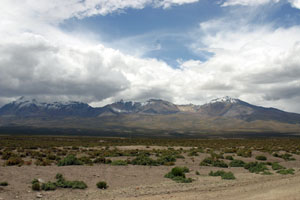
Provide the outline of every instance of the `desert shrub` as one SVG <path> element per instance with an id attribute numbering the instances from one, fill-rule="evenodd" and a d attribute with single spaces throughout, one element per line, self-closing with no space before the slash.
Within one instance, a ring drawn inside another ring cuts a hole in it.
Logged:
<path id="1" fill-rule="evenodd" d="M 37 191 L 39 191 L 41 189 L 39 181 L 36 179 L 35 178 L 32 182 L 32 190 Z"/>
<path id="2" fill-rule="evenodd" d="M 75 156 L 71 154 L 69 155 L 68 155 L 64 158 L 58 162 L 58 166 L 62 166 L 73 165 L 82 165 L 82 162 Z"/>
<path id="3" fill-rule="evenodd" d="M 266 156 L 262 155 L 259 155 L 255 157 L 256 160 L 260 160 L 263 161 L 267 160 Z"/>
<path id="4" fill-rule="evenodd" d="M 251 157 L 252 155 L 252 151 L 249 149 L 241 149 L 237 151 L 237 155 L 243 157 Z"/>
<path id="5" fill-rule="evenodd" d="M 177 157 L 176 158 L 180 159 L 184 159 L 185 157 L 183 155 L 179 154 L 175 156 Z"/>
<path id="6" fill-rule="evenodd" d="M 273 155 L 274 157 L 278 157 L 284 159 L 286 161 L 291 161 L 296 159 L 291 156 L 293 155 L 288 153 L 282 154 L 274 153 Z"/>
<path id="7" fill-rule="evenodd" d="M 137 157 L 131 161 L 131 164 L 136 165 L 142 165 L 153 166 L 157 166 L 158 164 L 158 162 L 157 161 L 153 159 L 148 156 L 142 155 L 141 155 Z"/>
<path id="8" fill-rule="evenodd" d="M 264 171 L 260 174 L 265 175 L 271 175 L 273 174 L 269 171 Z"/>
<path id="9" fill-rule="evenodd" d="M 272 162 L 272 169 L 274 170 L 278 170 L 285 169 L 285 167 L 284 167 L 278 163 L 274 162 L 273 164 Z"/>
<path id="10" fill-rule="evenodd" d="M 200 164 L 200 166 L 211 166 L 224 168 L 228 168 L 228 166 L 225 162 L 221 160 L 215 159 L 212 157 L 208 157 L 204 159 L 203 159 Z"/>
<path id="11" fill-rule="evenodd" d="M 188 153 L 188 156 L 199 156 L 198 152 L 196 151 L 192 151 Z"/>
<path id="12" fill-rule="evenodd" d="M 236 149 L 234 148 L 225 148 L 224 152 L 227 153 L 236 153 Z"/>
<path id="13" fill-rule="evenodd" d="M 56 177 L 56 182 L 50 182 L 44 183 L 40 186 L 39 180 L 35 179 L 32 181 L 32 188 L 37 187 L 35 188 L 41 187 L 39 188 L 46 191 L 50 190 L 54 190 L 57 188 L 66 188 L 79 189 L 83 189 L 87 188 L 87 185 L 82 181 L 69 181 L 65 180 L 62 174 L 57 174 Z M 35 190 L 34 188 L 33 190 Z"/>
<path id="14" fill-rule="evenodd" d="M 295 174 L 294 173 L 295 170 L 291 168 L 289 169 L 281 169 L 276 172 L 283 175 L 291 174 Z"/>
<path id="15" fill-rule="evenodd" d="M 222 170 L 219 170 L 215 172 L 211 171 L 210 170 L 209 176 L 221 176 L 221 178 L 227 180 L 231 180 L 235 179 L 235 177 L 233 173 L 231 172 L 226 172 Z"/>
<path id="16" fill-rule="evenodd" d="M 174 167 L 170 172 L 165 175 L 165 178 L 169 178 L 177 182 L 184 183 L 188 183 L 192 182 L 192 179 L 190 178 L 186 178 L 185 173 L 189 172 L 189 169 L 186 167 Z"/>
<path id="17" fill-rule="evenodd" d="M 41 185 L 41 189 L 47 191 L 52 190 L 56 190 L 56 184 L 52 182 L 46 182 L 48 183 L 44 183 Z"/>
<path id="18" fill-rule="evenodd" d="M 217 167 L 224 168 L 228 168 L 228 166 L 224 161 L 220 160 L 215 160 L 217 161 L 214 161 L 212 166 Z"/>
<path id="19" fill-rule="evenodd" d="M 230 160 L 234 160 L 233 156 L 226 156 L 225 159 Z"/>
<path id="20" fill-rule="evenodd" d="M 116 166 L 124 166 L 128 164 L 127 161 L 123 160 L 115 160 L 111 162 L 111 165 Z"/>
<path id="21" fill-rule="evenodd" d="M 196 171 L 195 173 L 196 175 L 200 175 L 199 171 Z"/>
<path id="22" fill-rule="evenodd" d="M 99 157 L 97 158 L 92 162 L 96 163 L 109 164 L 112 162 L 110 159 L 107 159 L 103 157 Z"/>
<path id="23" fill-rule="evenodd" d="M 244 168 L 248 170 L 250 171 L 248 172 L 254 173 L 258 173 L 263 172 L 267 170 L 268 170 L 268 169 L 264 163 L 252 162 L 245 164 Z"/>
<path id="24" fill-rule="evenodd" d="M 7 160 L 11 157 L 16 157 L 18 156 L 10 151 L 4 151 L 2 154 L 2 158 L 3 160 Z"/>
<path id="25" fill-rule="evenodd" d="M 213 164 L 214 160 L 212 157 L 207 157 L 205 158 L 201 161 L 200 166 L 211 166 Z"/>
<path id="26" fill-rule="evenodd" d="M 230 167 L 244 167 L 245 166 L 245 162 L 241 160 L 232 160 L 229 164 Z"/>
<path id="27" fill-rule="evenodd" d="M 18 165 L 20 166 L 24 164 L 24 161 L 19 157 L 10 157 L 6 162 L 5 164 L 9 166 Z"/>
<path id="28" fill-rule="evenodd" d="M 44 158 L 40 158 L 35 161 L 35 165 L 40 166 L 48 166 L 52 164 L 52 161 L 48 159 Z"/>
<path id="29" fill-rule="evenodd" d="M 168 165 L 166 166 L 174 165 L 174 163 L 176 160 L 176 159 L 175 155 L 163 155 L 159 157 L 156 161 L 159 165 Z"/>
<path id="30" fill-rule="evenodd" d="M 81 162 L 88 165 L 93 165 L 93 161 L 88 157 L 85 156 L 81 157 L 79 159 L 80 163 Z"/>
<path id="31" fill-rule="evenodd" d="M 0 182 L 0 186 L 8 186 L 8 182 L 4 181 L 6 182 Z"/>
<path id="32" fill-rule="evenodd" d="M 212 158 L 216 160 L 219 159 L 224 159 L 224 157 L 222 153 L 219 154 L 212 152 L 211 155 Z"/>
<path id="33" fill-rule="evenodd" d="M 48 154 L 46 157 L 47 159 L 52 160 L 56 160 L 57 158 L 57 156 L 53 154 Z"/>
<path id="34" fill-rule="evenodd" d="M 101 181 L 96 184 L 99 189 L 107 189 L 108 186 L 106 182 L 102 181 Z"/>
<path id="35" fill-rule="evenodd" d="M 210 170 L 209 176 L 220 176 L 224 174 L 226 172 L 222 170 L 219 170 L 215 172 L 211 171 Z"/>
<path id="36" fill-rule="evenodd" d="M 225 172 L 222 176 L 221 174 L 221 178 L 227 180 L 231 180 L 236 179 L 233 173 L 231 172 Z"/>

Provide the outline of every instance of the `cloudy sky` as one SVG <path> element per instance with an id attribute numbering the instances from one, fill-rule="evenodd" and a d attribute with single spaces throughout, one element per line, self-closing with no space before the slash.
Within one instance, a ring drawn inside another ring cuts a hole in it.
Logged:
<path id="1" fill-rule="evenodd" d="M 159 98 L 182 104 L 190 103 L 203 104 L 216 97 L 229 96 L 267 107 L 274 107 L 293 112 L 300 112 L 300 49 L 300 0 L 21 0 L 0 0 L 0 106 L 21 96 L 27 96 L 53 100 L 80 100 L 95 106 L 103 105 L 120 99 L 142 101 L 151 98 Z"/>

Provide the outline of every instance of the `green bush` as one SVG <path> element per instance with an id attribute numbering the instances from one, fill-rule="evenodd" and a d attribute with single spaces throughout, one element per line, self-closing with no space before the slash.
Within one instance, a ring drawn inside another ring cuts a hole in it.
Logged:
<path id="1" fill-rule="evenodd" d="M 4 181 L 6 182 L 0 182 L 0 186 L 8 186 L 8 182 Z"/>
<path id="2" fill-rule="evenodd" d="M 198 152 L 196 151 L 192 151 L 188 153 L 188 156 L 199 156 Z"/>
<path id="3" fill-rule="evenodd" d="M 173 155 L 163 155 L 159 157 L 156 162 L 160 165 L 168 165 L 166 166 L 174 165 L 175 160 L 176 162 L 176 157 Z"/>
<path id="4" fill-rule="evenodd" d="M 258 173 L 263 172 L 269 169 L 267 168 L 265 163 L 251 162 L 246 164 L 245 164 L 244 168 L 248 170 L 252 173 Z"/>
<path id="5" fill-rule="evenodd" d="M 275 170 L 279 170 L 284 169 L 286 168 L 281 165 L 275 162 L 273 163 L 272 164 L 272 169 Z"/>
<path id="6" fill-rule="evenodd" d="M 143 165 L 152 166 L 156 166 L 158 165 L 157 161 L 156 161 L 148 156 L 144 155 L 141 155 L 137 157 L 131 161 L 131 164 L 136 165 Z"/>
<path id="7" fill-rule="evenodd" d="M 267 160 L 266 156 L 262 155 L 259 155 L 255 157 L 257 161 L 258 160 L 264 161 Z"/>
<path id="8" fill-rule="evenodd" d="M 249 149 L 241 149 L 237 151 L 237 155 L 243 157 L 251 157 L 252 155 L 252 151 Z"/>
<path id="9" fill-rule="evenodd" d="M 65 180 L 62 174 L 57 174 L 56 177 L 57 181 L 55 183 L 56 186 L 62 188 L 66 188 L 79 189 L 83 189 L 87 188 L 87 185 L 82 181 L 69 181 Z"/>
<path id="10" fill-rule="evenodd" d="M 245 162 L 241 160 L 234 160 L 230 162 L 229 165 L 231 167 L 244 167 L 245 166 Z"/>
<path id="11" fill-rule="evenodd" d="M 291 161 L 296 159 L 292 157 L 292 154 L 287 154 L 289 153 L 282 154 L 274 153 L 273 155 L 274 157 L 278 157 L 284 159 L 286 161 Z"/>
<path id="12" fill-rule="evenodd" d="M 200 166 L 211 166 L 224 168 L 228 168 L 228 166 L 225 162 L 221 160 L 215 159 L 212 157 L 208 157 L 204 159 L 203 159 L 200 164 Z"/>
<path id="13" fill-rule="evenodd" d="M 78 160 L 83 163 L 89 165 L 93 165 L 93 161 L 88 157 L 84 156 L 82 158 L 81 156 Z"/>
<path id="14" fill-rule="evenodd" d="M 111 162 L 111 165 L 116 166 L 124 166 L 128 164 L 127 161 L 123 160 L 115 160 Z"/>
<path id="15" fill-rule="evenodd" d="M 52 164 L 52 161 L 48 159 L 42 158 L 40 158 L 35 161 L 35 165 L 40 166 L 48 166 Z"/>
<path id="16" fill-rule="evenodd" d="M 51 182 L 46 182 L 48 183 L 44 183 L 41 185 L 41 189 L 46 191 L 55 190 L 56 190 L 56 184 Z"/>
<path id="17" fill-rule="evenodd" d="M 196 175 L 200 175 L 199 171 L 196 171 L 195 173 Z"/>
<path id="18" fill-rule="evenodd" d="M 99 157 L 97 158 L 92 162 L 96 163 L 109 164 L 112 162 L 110 159 L 107 159 L 103 157 Z"/>
<path id="19" fill-rule="evenodd" d="M 41 189 L 40 186 L 39 181 L 36 179 L 35 178 L 32 182 L 32 190 L 37 191 L 39 191 Z"/>
<path id="20" fill-rule="evenodd" d="M 106 182 L 102 181 L 101 181 L 96 184 L 99 189 L 107 189 L 108 186 Z"/>
<path id="21" fill-rule="evenodd" d="M 226 156 L 225 159 L 230 160 L 234 160 L 233 156 Z"/>
<path id="22" fill-rule="evenodd" d="M 213 162 L 212 166 L 217 167 L 224 168 L 228 168 L 228 166 L 224 161 L 220 160 L 217 160 Z"/>
<path id="23" fill-rule="evenodd" d="M 38 182 L 33 184 L 32 185 L 32 190 L 37 191 L 38 191 L 42 188 L 40 188 L 40 184 Z"/>
<path id="24" fill-rule="evenodd" d="M 282 169 L 277 171 L 277 173 L 284 175 L 290 174 L 294 174 L 294 172 L 295 170 L 291 168 L 289 169 Z"/>
<path id="25" fill-rule="evenodd" d="M 205 158 L 201 161 L 200 166 L 211 166 L 213 164 L 214 160 L 212 157 L 207 157 Z"/>
<path id="26" fill-rule="evenodd" d="M 5 164 L 9 166 L 17 165 L 20 166 L 24 164 L 24 161 L 19 157 L 10 157 L 6 162 Z"/>
<path id="27" fill-rule="evenodd" d="M 82 181 L 69 181 L 65 180 L 62 174 L 57 174 L 56 177 L 56 182 L 50 182 L 44 183 L 40 186 L 39 180 L 35 179 L 32 181 L 32 189 L 35 190 L 46 190 L 44 191 L 54 190 L 57 188 L 66 188 L 79 189 L 83 189 L 87 188 L 87 185 Z"/>
<path id="28" fill-rule="evenodd" d="M 227 180 L 231 180 L 236 179 L 233 173 L 231 172 L 228 172 L 224 173 L 222 176 L 221 174 L 221 178 Z"/>
<path id="29" fill-rule="evenodd" d="M 260 174 L 265 175 L 271 175 L 273 174 L 269 171 L 264 171 Z"/>
<path id="30" fill-rule="evenodd" d="M 62 166 L 73 165 L 82 165 L 82 163 L 75 155 L 69 154 L 71 155 L 68 155 L 63 159 L 58 162 L 58 166 Z"/>
<path id="31" fill-rule="evenodd" d="M 215 172 L 211 171 L 210 170 L 209 176 L 221 176 L 226 172 L 222 170 L 219 170 Z"/>
<path id="32" fill-rule="evenodd" d="M 235 179 L 235 177 L 233 173 L 231 172 L 226 172 L 222 170 L 219 170 L 215 172 L 211 171 L 210 170 L 209 176 L 221 176 L 221 178 L 227 180 L 231 180 Z"/>
<path id="33" fill-rule="evenodd" d="M 192 179 L 190 178 L 186 178 L 185 173 L 189 172 L 189 169 L 186 167 L 174 167 L 170 172 L 165 175 L 165 178 L 169 178 L 177 182 L 184 183 L 188 183 L 192 182 Z"/>

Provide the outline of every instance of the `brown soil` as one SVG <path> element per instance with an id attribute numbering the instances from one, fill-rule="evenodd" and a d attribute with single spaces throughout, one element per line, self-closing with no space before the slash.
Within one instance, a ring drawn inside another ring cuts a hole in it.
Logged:
<path id="1" fill-rule="evenodd" d="M 212 177 L 208 176 L 209 170 L 220 170 L 220 168 L 198 166 L 200 162 L 207 154 L 201 154 L 195 157 L 189 157 L 185 155 L 185 159 L 178 159 L 175 166 L 187 166 L 191 171 L 186 175 L 196 180 L 191 183 L 186 184 L 178 183 L 163 177 L 173 166 L 135 166 L 131 165 L 125 166 L 98 165 L 90 166 L 66 166 L 62 167 L 54 166 L 24 166 L 20 167 L 14 166 L 0 167 L 0 181 L 7 181 L 10 185 L 6 187 L 0 187 L 0 200 L 7 200 L 17 199 L 28 200 L 36 199 L 39 192 L 43 195 L 41 199 L 78 200 L 114 199 L 129 200 L 159 200 L 163 199 L 186 200 L 209 200 L 216 199 L 229 200 L 233 199 L 254 200 L 293 200 L 300 199 L 300 158 L 297 156 L 293 156 L 298 160 L 286 162 L 281 159 L 259 152 L 254 152 L 253 158 L 238 158 L 247 161 L 254 161 L 255 155 L 264 155 L 268 156 L 268 161 L 280 161 L 281 164 L 287 167 L 291 167 L 295 169 L 295 175 L 280 175 L 275 173 L 268 176 L 253 174 L 242 168 L 233 168 L 223 169 L 226 171 L 231 171 L 236 175 L 236 180 L 223 180 L 219 177 Z M 39 178 L 45 181 L 54 181 L 54 178 L 57 173 L 62 173 L 67 180 L 81 180 L 87 183 L 88 188 L 84 190 L 60 189 L 53 191 L 47 191 L 36 192 L 31 190 L 31 181 L 35 178 Z M 101 190 L 96 187 L 97 181 L 106 181 L 110 187 L 106 190 Z M 196 170 L 200 172 L 200 175 L 195 175 Z"/>

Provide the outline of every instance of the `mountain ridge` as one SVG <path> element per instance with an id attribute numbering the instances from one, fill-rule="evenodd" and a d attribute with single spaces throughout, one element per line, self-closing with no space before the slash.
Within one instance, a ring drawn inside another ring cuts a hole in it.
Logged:
<path id="1" fill-rule="evenodd" d="M 126 132 L 129 130 L 159 130 L 169 132 L 188 132 L 192 133 L 201 132 L 222 132 L 226 131 L 257 132 L 272 132 L 276 131 L 283 132 L 300 132 L 300 114 L 285 112 L 275 108 L 267 108 L 250 104 L 241 100 L 228 97 L 222 97 L 201 105 L 188 104 L 184 105 L 177 105 L 171 102 L 158 99 L 150 99 L 145 102 L 124 101 L 122 100 L 100 107 L 93 107 L 85 103 L 75 101 L 61 102 L 40 102 L 35 99 L 22 98 L 5 105 L 0 108 L 0 127 L 11 126 L 31 126 L 37 128 L 69 128 L 90 130 Z"/>

